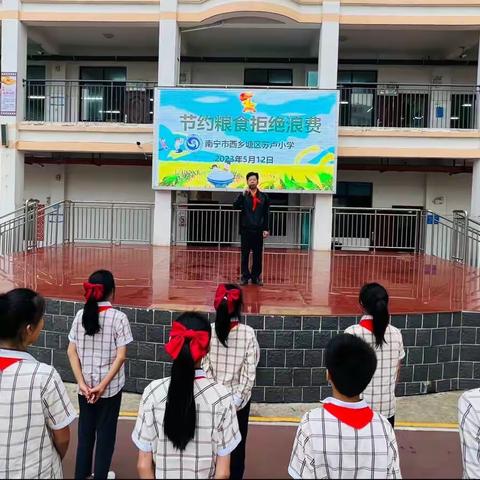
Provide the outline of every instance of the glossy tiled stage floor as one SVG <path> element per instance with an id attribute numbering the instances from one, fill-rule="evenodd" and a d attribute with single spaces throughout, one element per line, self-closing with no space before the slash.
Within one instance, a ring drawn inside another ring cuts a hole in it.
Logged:
<path id="1" fill-rule="evenodd" d="M 341 315 L 358 314 L 357 296 L 359 287 L 367 281 L 378 281 L 389 289 L 391 297 L 391 312 L 396 313 L 454 311 L 459 310 L 480 310 L 480 271 L 464 267 L 429 256 L 404 254 L 286 251 L 266 251 L 264 258 L 264 287 L 249 286 L 244 289 L 246 313 L 268 314 Z M 21 254 L 10 257 L 0 257 L 0 290 L 6 290 L 16 286 L 28 286 L 38 290 L 48 297 L 75 300 L 82 300 L 82 283 L 93 270 L 100 268 L 112 269 L 117 279 L 116 304 L 179 310 L 186 309 L 210 310 L 214 291 L 218 282 L 235 281 L 239 276 L 239 250 L 195 249 L 180 247 L 112 246 L 76 245 L 49 248 L 25 255 Z"/>

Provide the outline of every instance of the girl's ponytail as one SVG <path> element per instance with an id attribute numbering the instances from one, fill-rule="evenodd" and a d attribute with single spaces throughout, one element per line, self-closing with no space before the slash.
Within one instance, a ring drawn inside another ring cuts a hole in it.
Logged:
<path id="1" fill-rule="evenodd" d="M 230 330 L 232 319 L 239 319 L 243 302 L 241 289 L 238 285 L 232 284 L 221 284 L 217 289 L 215 297 L 214 306 L 216 311 L 215 330 L 217 337 L 224 347 L 228 347 L 227 342 Z"/>
<path id="2" fill-rule="evenodd" d="M 85 330 L 86 334 L 92 336 L 100 332 L 99 311 L 98 302 L 107 300 L 115 291 L 115 283 L 112 273 L 106 270 L 99 270 L 90 275 L 88 282 L 84 283 L 86 302 L 84 306 L 82 318 L 82 324 Z"/>
<path id="3" fill-rule="evenodd" d="M 376 346 L 381 348 L 385 341 L 385 333 L 389 323 L 390 313 L 389 315 L 388 304 L 389 298 L 388 293 L 384 287 L 377 283 L 371 283 L 363 286 L 360 292 L 359 301 L 367 313 L 373 317 L 373 334 L 374 332 Z"/>
<path id="4" fill-rule="evenodd" d="M 190 441 L 194 438 L 197 420 L 194 393 L 195 365 L 207 354 L 210 341 L 211 329 L 209 322 L 205 317 L 197 313 L 183 313 L 173 324 L 169 341 L 164 348 L 173 360 L 170 383 L 167 398 L 163 426 L 164 432 L 167 437 L 178 450 L 183 451 Z"/>

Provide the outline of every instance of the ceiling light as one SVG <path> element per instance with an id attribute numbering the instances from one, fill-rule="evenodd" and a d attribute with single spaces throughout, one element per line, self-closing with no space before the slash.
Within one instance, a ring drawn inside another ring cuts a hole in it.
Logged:
<path id="1" fill-rule="evenodd" d="M 470 103 L 465 103 L 461 105 L 463 106 L 461 107 L 471 108 L 472 106 L 472 104 Z"/>
<path id="2" fill-rule="evenodd" d="M 105 37 L 103 38 L 110 39 L 114 38 L 114 34 L 110 33 L 103 33 L 102 35 Z"/>

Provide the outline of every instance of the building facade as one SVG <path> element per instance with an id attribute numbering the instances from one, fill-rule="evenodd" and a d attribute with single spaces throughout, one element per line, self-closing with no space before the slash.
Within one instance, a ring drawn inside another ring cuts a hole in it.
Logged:
<path id="1" fill-rule="evenodd" d="M 33 198 L 46 205 L 66 200 L 87 201 L 145 202 L 154 204 L 153 241 L 155 245 L 170 245 L 175 222 L 176 203 L 231 203 L 233 193 L 152 191 L 151 155 L 153 148 L 153 93 L 156 86 L 197 85 L 340 89 L 337 195 L 299 194 L 273 195 L 274 204 L 313 207 L 312 247 L 319 250 L 331 248 L 333 207 L 426 208 L 448 217 L 455 210 L 467 210 L 473 219 L 480 220 L 480 74 L 478 68 L 480 28 L 480 0 L 268 0 L 257 2 L 234 0 L 3 0 L 0 4 L 3 97 L 0 124 L 4 125 L 0 150 L 0 217 L 11 212 Z"/>

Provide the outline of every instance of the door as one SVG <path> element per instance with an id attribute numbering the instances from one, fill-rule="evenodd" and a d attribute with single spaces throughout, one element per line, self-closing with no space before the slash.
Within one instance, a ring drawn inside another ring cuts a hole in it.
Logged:
<path id="1" fill-rule="evenodd" d="M 90 122 L 111 122 L 118 123 L 124 121 L 125 109 L 126 67 L 82 67 L 80 70 L 81 83 L 80 92 L 80 103 L 81 107 L 80 120 Z"/>

